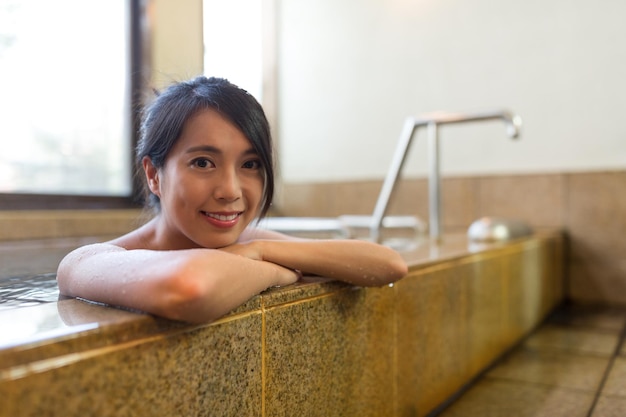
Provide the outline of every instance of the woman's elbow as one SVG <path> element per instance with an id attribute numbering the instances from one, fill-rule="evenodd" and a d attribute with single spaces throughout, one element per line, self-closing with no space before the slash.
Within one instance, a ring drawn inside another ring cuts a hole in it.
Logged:
<path id="1" fill-rule="evenodd" d="M 389 259 L 382 278 L 382 284 L 390 284 L 399 280 L 405 277 L 408 273 L 408 267 L 406 263 L 402 257 L 398 254 Z"/>
<path id="2" fill-rule="evenodd" d="M 207 280 L 201 280 L 195 277 L 186 277 L 178 275 L 168 278 L 164 283 L 164 289 L 161 298 L 154 307 L 154 312 L 158 315 L 174 320 L 199 323 L 213 321 L 219 317 L 218 313 L 212 311 L 210 302 L 212 290 Z"/>
<path id="3" fill-rule="evenodd" d="M 399 259 L 394 260 L 392 267 L 392 275 L 393 281 L 396 281 L 401 279 L 407 275 L 408 273 L 408 266 L 404 260 L 400 257 L 397 258 Z"/>

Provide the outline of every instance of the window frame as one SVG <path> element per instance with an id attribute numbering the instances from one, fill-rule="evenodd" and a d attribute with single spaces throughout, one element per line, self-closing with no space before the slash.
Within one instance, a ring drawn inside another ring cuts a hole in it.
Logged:
<path id="1" fill-rule="evenodd" d="M 10 193 L 0 193 L 0 211 L 15 210 L 29 210 L 108 209 L 139 208 L 142 204 L 141 192 L 142 186 L 137 175 L 131 175 L 131 194 L 123 196 L 64 194 Z M 129 164 L 133 173 L 135 166 L 134 159 L 138 136 L 144 93 L 147 87 L 145 82 L 148 71 L 146 55 L 146 41 L 150 38 L 146 32 L 148 26 L 145 22 L 147 17 L 145 0 L 128 0 L 129 12 L 129 40 L 130 44 L 129 87 L 130 113 L 126 116 L 131 118 L 130 144 L 131 148 Z"/>

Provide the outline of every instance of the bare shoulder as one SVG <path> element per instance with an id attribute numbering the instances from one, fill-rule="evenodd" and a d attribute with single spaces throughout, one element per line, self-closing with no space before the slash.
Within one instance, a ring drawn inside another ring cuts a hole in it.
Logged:
<path id="1" fill-rule="evenodd" d="M 75 249 L 67 254 L 62 260 L 59 265 L 57 273 L 57 278 L 62 278 L 70 274 L 73 269 L 77 268 L 81 264 L 89 261 L 98 255 L 115 253 L 116 252 L 126 252 L 125 248 L 106 242 L 108 243 L 98 243 L 86 245 Z"/>

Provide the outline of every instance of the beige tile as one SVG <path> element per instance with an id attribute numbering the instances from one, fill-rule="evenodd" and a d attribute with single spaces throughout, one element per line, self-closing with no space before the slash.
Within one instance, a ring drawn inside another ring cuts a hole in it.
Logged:
<path id="1" fill-rule="evenodd" d="M 626 304 L 625 292 L 626 288 L 626 230 L 626 192 L 626 171 L 570 174 L 567 177 L 568 211 L 566 225 L 571 237 L 571 280 L 570 291 L 572 299 L 576 301 Z"/>
<path id="2" fill-rule="evenodd" d="M 460 268 L 451 268 L 449 265 L 412 274 L 396 284 L 398 317 L 398 402 L 400 415 L 411 415 L 424 416 L 465 384 L 472 375 L 468 349 L 467 311 L 467 278 Z"/>
<path id="3" fill-rule="evenodd" d="M 618 259 L 610 259 L 606 258 L 601 260 L 587 259 L 582 259 L 578 258 L 570 261 L 567 288 L 568 294 L 574 303 L 580 303 L 610 305 L 626 305 L 626 261 L 622 261 Z"/>
<path id="4" fill-rule="evenodd" d="M 575 328 L 550 325 L 546 324 L 530 336 L 524 343 L 524 347 L 527 348 L 545 351 L 566 352 L 604 356 L 608 357 L 612 355 L 615 351 L 619 342 L 619 334 L 615 333 L 606 333 Z"/>
<path id="5" fill-rule="evenodd" d="M 560 174 L 545 174 L 537 175 L 501 176 L 485 177 L 479 178 L 479 216 L 486 216 L 509 217 L 523 220 L 536 227 L 560 227 L 563 223 L 564 197 L 564 177 Z"/>
<path id="6" fill-rule="evenodd" d="M 622 417 L 626 415 L 626 398 L 622 397 L 608 397 L 603 395 L 598 398 L 597 403 L 590 417 Z"/>
<path id="7" fill-rule="evenodd" d="M 50 415 L 71 417 L 91 415 L 106 416 L 130 416 L 134 415 L 163 416 L 238 415 L 261 416 L 262 378 L 261 345 L 262 317 L 257 313 L 221 324 L 199 328 L 194 331 L 157 335 L 141 340 L 106 348 L 85 351 L 75 355 L 61 356 L 55 360 L 37 364 L 39 371 L 27 377 L 0 383 L 1 415 L 6 416 L 39 416 Z"/>
<path id="8" fill-rule="evenodd" d="M 600 382 L 609 363 L 609 358 L 577 355 L 566 353 L 519 349 L 509 355 L 493 369 L 487 373 L 489 377 L 575 389 L 593 392 L 598 389 Z"/>
<path id="9" fill-rule="evenodd" d="M 622 356 L 619 356 L 615 358 L 607 379 L 602 391 L 602 395 L 617 396 L 626 397 L 626 357 Z"/>
<path id="10" fill-rule="evenodd" d="M 325 185 L 329 188 L 330 198 L 329 205 L 333 216 L 346 215 L 344 214 L 365 215 L 372 214 L 374 209 L 381 185 L 379 181 L 356 181 L 350 182 L 330 183 Z"/>
<path id="11" fill-rule="evenodd" d="M 594 398 L 594 394 L 561 388 L 485 378 L 472 387 L 448 408 L 441 413 L 440 417 L 579 417 L 586 417 Z"/>
<path id="12" fill-rule="evenodd" d="M 41 210 L 23 211 L 12 211 L 0 212 L 0 240 L 14 240 L 60 238 L 88 236 L 116 236 L 126 233 L 144 223 L 148 219 L 141 210 L 131 209 L 127 210 L 57 210 L 47 211 Z"/>
<path id="13" fill-rule="evenodd" d="M 471 177 L 466 178 L 444 178 L 441 185 L 442 207 L 441 219 L 444 230 L 449 231 L 462 231 L 467 230 L 471 223 L 481 217 L 479 210 L 479 199 L 477 194 L 478 184 L 477 180 Z"/>
<path id="14" fill-rule="evenodd" d="M 265 372 L 266 389 L 265 416 L 341 415 L 378 416 L 395 414 L 394 405 L 394 305 L 393 300 L 394 288 L 384 287 L 367 289 L 349 289 L 329 295 L 268 309 L 266 313 Z"/>
<path id="15" fill-rule="evenodd" d="M 396 190 L 390 199 L 389 214 L 396 215 L 410 215 L 417 216 L 426 222 L 428 218 L 428 185 L 426 179 L 402 179 L 398 184 Z"/>
<path id="16" fill-rule="evenodd" d="M 275 203 L 275 210 L 279 215 L 292 217 L 326 217 L 333 216 L 330 204 L 331 199 L 328 188 L 321 184 L 312 183 L 292 184 L 283 184 L 281 192 L 281 197 Z"/>
<path id="17" fill-rule="evenodd" d="M 572 255 L 578 258 L 597 260 L 603 258 L 626 260 L 626 214 L 626 171 L 571 174 L 567 176 L 568 213 L 566 224 L 572 238 Z"/>
<path id="18" fill-rule="evenodd" d="M 476 181 L 472 178 L 442 178 L 441 183 L 441 220 L 443 230 L 450 232 L 464 231 L 477 217 Z M 413 215 L 428 223 L 429 215 L 429 187 L 427 179 L 404 179 L 399 182 L 390 202 L 389 214 L 402 215 Z"/>

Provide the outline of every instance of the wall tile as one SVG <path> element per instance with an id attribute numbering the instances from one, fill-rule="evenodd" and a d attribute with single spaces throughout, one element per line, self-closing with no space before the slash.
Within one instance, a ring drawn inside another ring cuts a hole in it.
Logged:
<path id="1" fill-rule="evenodd" d="M 626 305 L 626 262 L 612 259 L 606 259 L 599 261 L 577 257 L 571 260 L 569 267 L 567 289 L 569 297 L 576 302 L 587 304 L 614 305 Z"/>
<path id="2" fill-rule="evenodd" d="M 572 244 L 572 258 L 577 259 L 585 259 L 591 261 L 610 261 L 626 263 L 626 205 L 626 171 L 614 172 L 570 174 L 567 176 L 568 194 L 567 204 L 568 208 L 566 222 L 567 229 L 571 236 Z"/>
<path id="3" fill-rule="evenodd" d="M 521 219 L 536 227 L 559 227 L 563 224 L 564 192 L 564 177 L 560 174 L 545 174 L 537 175 L 501 176 L 485 177 L 479 178 L 479 217 L 486 216 L 507 217 Z"/>

